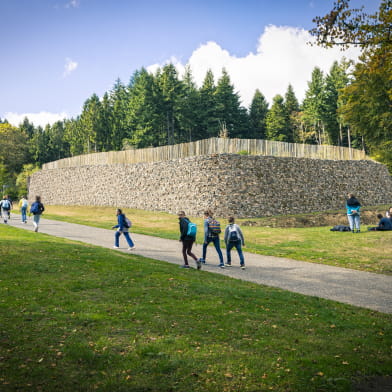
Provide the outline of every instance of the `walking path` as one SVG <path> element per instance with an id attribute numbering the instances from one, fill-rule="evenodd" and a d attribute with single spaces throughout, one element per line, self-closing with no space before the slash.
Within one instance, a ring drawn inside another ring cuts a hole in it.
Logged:
<path id="1" fill-rule="evenodd" d="M 219 263 L 215 249 L 210 245 L 207 254 L 207 264 L 201 269 L 235 278 L 253 282 L 311 296 L 315 296 L 370 309 L 386 313 L 392 313 L 392 276 L 371 273 L 300 261 L 248 253 L 244 253 L 247 270 L 240 270 L 237 252 L 232 252 L 232 261 L 233 267 L 222 269 L 218 267 Z M 114 245 L 114 230 L 108 230 L 53 220 L 41 219 L 39 232 L 109 248 Z M 181 242 L 132 233 L 131 236 L 135 243 L 136 249 L 132 251 L 127 251 L 125 238 L 120 237 L 120 249 L 115 251 L 121 251 L 135 254 L 180 265 L 183 264 L 181 249 Z M 31 220 L 26 224 L 22 224 L 18 216 L 14 214 L 9 224 L 22 229 L 33 230 Z M 195 255 L 200 257 L 202 250 L 201 244 L 193 247 Z"/>

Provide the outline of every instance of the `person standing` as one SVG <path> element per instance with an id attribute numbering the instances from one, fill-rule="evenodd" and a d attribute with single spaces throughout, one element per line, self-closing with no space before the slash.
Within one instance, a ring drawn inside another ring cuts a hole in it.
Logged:
<path id="1" fill-rule="evenodd" d="M 205 263 L 206 261 L 207 248 L 210 242 L 212 242 L 218 254 L 220 262 L 219 267 L 224 268 L 224 264 L 222 252 L 220 246 L 220 242 L 219 233 L 221 232 L 219 224 L 213 217 L 213 214 L 211 210 L 206 210 L 204 213 L 204 234 L 203 251 L 202 262 Z"/>
<path id="2" fill-rule="evenodd" d="M 11 207 L 12 206 L 11 203 L 8 198 L 7 195 L 4 195 L 3 198 L 0 203 L 0 208 L 2 217 L 5 224 L 7 224 L 9 218 Z"/>
<path id="3" fill-rule="evenodd" d="M 180 242 L 182 242 L 182 251 L 184 262 L 184 264 L 180 267 L 185 268 L 190 268 L 187 257 L 188 255 L 195 260 L 198 271 L 201 269 L 201 260 L 196 257 L 194 253 L 192 253 L 192 247 L 195 241 L 196 237 L 196 231 L 192 232 L 190 229 L 190 220 L 186 216 L 184 211 L 180 211 L 178 214 L 179 221 L 180 235 Z"/>
<path id="4" fill-rule="evenodd" d="M 135 249 L 135 246 L 131 238 L 130 239 L 129 230 L 130 226 L 126 218 L 121 209 L 117 209 L 116 211 L 117 219 L 117 225 L 113 226 L 112 229 L 116 228 L 117 229 L 115 233 L 115 244 L 113 247 L 117 249 L 119 248 L 119 237 L 123 234 L 129 246 L 128 250 L 132 250 Z"/>
<path id="5" fill-rule="evenodd" d="M 21 213 L 21 217 L 22 223 L 27 223 L 27 215 L 28 201 L 25 196 L 22 196 L 21 200 L 19 202 L 19 208 Z"/>
<path id="6" fill-rule="evenodd" d="M 33 219 L 34 231 L 37 232 L 38 232 L 40 218 L 45 209 L 44 206 L 41 201 L 41 197 L 40 196 L 36 196 L 35 202 L 33 202 L 30 209 L 30 213 L 34 214 L 33 215 Z"/>
<path id="7" fill-rule="evenodd" d="M 226 246 L 227 257 L 227 261 L 226 265 L 231 268 L 231 250 L 234 246 L 236 248 L 239 256 L 241 269 L 245 270 L 245 263 L 243 254 L 242 250 L 242 246 L 245 246 L 243 233 L 240 228 L 235 222 L 234 217 L 229 217 L 227 226 L 225 230 L 224 239 Z"/>
<path id="8" fill-rule="evenodd" d="M 356 228 L 356 233 L 360 233 L 360 209 L 361 205 L 360 203 L 356 198 L 354 194 L 350 193 L 348 194 L 348 198 L 346 201 L 346 207 L 348 220 L 351 232 L 354 233 Z"/>

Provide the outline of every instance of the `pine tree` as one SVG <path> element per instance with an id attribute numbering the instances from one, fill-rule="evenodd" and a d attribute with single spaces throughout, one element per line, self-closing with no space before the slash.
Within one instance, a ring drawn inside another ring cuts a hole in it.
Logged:
<path id="1" fill-rule="evenodd" d="M 214 80 L 214 76 L 211 70 L 208 70 L 204 79 L 202 86 L 199 91 L 200 105 L 200 134 L 202 139 L 207 138 L 213 137 L 217 137 L 219 133 L 219 120 L 217 117 L 217 106 L 215 94 L 216 88 Z"/>
<path id="2" fill-rule="evenodd" d="M 323 122 L 325 125 L 325 130 L 328 135 L 329 143 L 335 145 L 343 145 L 343 125 L 341 119 L 338 115 L 338 108 L 341 101 L 340 96 L 343 89 L 348 84 L 349 80 L 346 71 L 349 65 L 348 63 L 343 61 L 340 66 L 336 60 L 332 66 L 329 73 L 325 79 L 324 97 L 323 106 Z"/>
<path id="3" fill-rule="evenodd" d="M 289 120 L 284 103 L 284 98 L 280 95 L 276 95 L 273 99 L 273 103 L 270 110 L 267 115 L 266 120 L 266 132 L 268 140 L 273 140 L 287 142 L 290 136 L 289 133 Z"/>
<path id="4" fill-rule="evenodd" d="M 288 137 L 287 142 L 294 142 L 298 141 L 298 121 L 297 121 L 299 110 L 299 104 L 294 92 L 293 88 L 291 84 L 289 84 L 285 96 L 284 103 L 285 107 L 288 117 L 288 126 L 289 128 L 288 133 Z"/>
<path id="5" fill-rule="evenodd" d="M 250 130 L 248 134 L 248 138 L 265 139 L 266 137 L 266 118 L 268 111 L 268 103 L 265 98 L 263 94 L 257 89 L 255 93 L 251 103 L 249 112 L 250 122 Z"/>
<path id="6" fill-rule="evenodd" d="M 308 82 L 308 88 L 305 94 L 305 98 L 303 102 L 303 106 L 304 120 L 307 128 L 310 128 L 312 132 L 314 140 L 319 144 L 323 144 L 326 140 L 324 125 L 322 121 L 323 117 L 324 101 L 324 89 L 325 83 L 323 73 L 318 67 L 315 67 L 312 73 L 312 77 L 310 82 Z"/>

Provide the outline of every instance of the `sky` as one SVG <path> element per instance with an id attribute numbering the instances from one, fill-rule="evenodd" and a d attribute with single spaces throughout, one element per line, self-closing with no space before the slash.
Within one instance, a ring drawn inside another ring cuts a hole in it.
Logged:
<path id="1" fill-rule="evenodd" d="M 315 26 L 312 20 L 315 16 L 323 16 L 332 9 L 333 0 L 118 0 L 0 0 L 0 118 L 18 126 L 26 115 L 36 126 L 78 116 L 85 101 L 94 93 L 100 97 L 112 88 L 118 78 L 127 85 L 133 73 L 143 67 L 152 72 L 170 62 L 176 65 L 181 78 L 186 65 L 190 66 L 197 86 L 201 86 L 208 68 L 212 70 L 216 81 L 220 78 L 222 67 L 226 69 L 244 107 L 248 107 L 257 88 L 261 91 L 270 104 L 276 94 L 284 95 L 290 83 L 293 87 L 297 98 L 302 101 L 315 66 L 327 74 L 335 60 L 340 61 L 343 57 L 357 59 L 359 48 L 351 48 L 345 52 L 308 45 L 311 38 L 307 31 Z M 380 0 L 351 0 L 353 6 L 364 5 L 367 12 L 376 12 Z"/>

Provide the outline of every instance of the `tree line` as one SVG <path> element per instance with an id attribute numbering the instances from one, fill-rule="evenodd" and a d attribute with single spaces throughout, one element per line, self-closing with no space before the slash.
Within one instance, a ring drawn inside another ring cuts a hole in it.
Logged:
<path id="1" fill-rule="evenodd" d="M 127 85 L 117 79 L 112 89 L 99 98 L 95 93 L 85 101 L 80 115 L 43 127 L 36 127 L 26 118 L 17 128 L 0 119 L 0 183 L 13 185 L 23 182 L 27 174 L 44 163 L 63 158 L 87 153 L 167 145 L 198 140 L 216 136 L 236 138 L 256 138 L 310 144 L 326 144 L 361 148 L 392 168 L 392 54 L 390 37 L 391 15 L 391 0 L 382 1 L 378 13 L 368 16 L 359 10 L 348 10 L 349 0 L 337 0 L 334 10 L 323 18 L 318 17 L 314 20 L 317 27 L 310 32 L 316 37 L 318 45 L 331 46 L 346 43 L 352 39 L 356 28 L 358 41 L 362 40 L 363 53 L 357 65 L 347 61 L 335 62 L 326 75 L 316 66 L 311 75 L 303 101 L 299 103 L 291 84 L 284 95 L 275 95 L 270 107 L 261 90 L 256 90 L 248 109 L 241 105 L 241 100 L 225 68 L 217 81 L 211 70 L 207 71 L 201 87 L 196 86 L 189 67 L 181 79 L 173 64 L 168 64 L 153 74 L 142 68 L 134 73 Z M 341 23 L 336 30 L 332 26 Z M 345 40 L 344 29 L 348 31 Z M 336 42 L 337 36 L 343 42 Z"/>

